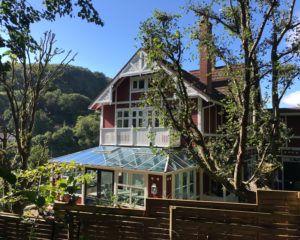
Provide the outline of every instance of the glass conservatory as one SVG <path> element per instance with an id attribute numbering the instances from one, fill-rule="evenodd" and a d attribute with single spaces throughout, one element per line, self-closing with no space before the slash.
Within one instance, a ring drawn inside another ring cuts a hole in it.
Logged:
<path id="1" fill-rule="evenodd" d="M 53 159 L 53 161 L 62 163 L 73 162 L 84 166 L 86 172 L 92 173 L 93 178 L 92 181 L 82 187 L 82 191 L 79 195 L 82 204 L 125 204 L 137 207 L 144 207 L 146 197 L 167 198 L 196 199 L 199 194 L 199 188 L 196 183 L 199 182 L 199 170 L 196 165 L 184 150 L 167 150 L 159 148 L 135 147 L 126 147 L 100 146 L 71 154 Z"/>

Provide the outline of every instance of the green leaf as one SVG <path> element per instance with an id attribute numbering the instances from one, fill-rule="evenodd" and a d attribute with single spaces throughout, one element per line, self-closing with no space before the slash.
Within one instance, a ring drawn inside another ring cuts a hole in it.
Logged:
<path id="1" fill-rule="evenodd" d="M 71 174 L 68 178 L 68 183 L 72 183 L 74 180 L 74 176 L 72 175 Z"/>
<path id="2" fill-rule="evenodd" d="M 67 188 L 67 184 L 63 182 L 62 181 L 59 185 L 60 188 L 66 189 Z"/>
<path id="3" fill-rule="evenodd" d="M 9 56 L 10 55 L 12 51 L 10 50 L 8 50 L 4 52 L 3 55 L 5 56 Z"/>
<path id="4" fill-rule="evenodd" d="M 76 186 L 68 186 L 66 189 L 66 191 L 70 194 L 71 194 L 75 193 L 77 189 Z"/>
<path id="5" fill-rule="evenodd" d="M 27 198 L 27 200 L 31 202 L 32 203 L 36 203 L 37 196 L 37 192 L 33 191 L 25 190 L 27 191 L 23 191 L 23 196 Z"/>

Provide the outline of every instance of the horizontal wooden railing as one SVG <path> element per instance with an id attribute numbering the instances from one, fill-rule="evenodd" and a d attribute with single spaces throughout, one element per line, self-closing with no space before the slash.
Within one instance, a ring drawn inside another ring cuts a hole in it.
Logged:
<path id="1" fill-rule="evenodd" d="M 107 145 L 130 146 L 150 146 L 151 140 L 153 140 L 153 146 L 162 147 L 167 147 L 171 146 L 176 147 L 180 145 L 180 141 L 179 137 L 176 141 L 170 137 L 170 131 L 165 128 L 145 128 L 147 127 L 136 128 L 130 127 L 132 128 L 100 128 L 100 145 Z M 149 139 L 153 136 L 153 139 Z"/>

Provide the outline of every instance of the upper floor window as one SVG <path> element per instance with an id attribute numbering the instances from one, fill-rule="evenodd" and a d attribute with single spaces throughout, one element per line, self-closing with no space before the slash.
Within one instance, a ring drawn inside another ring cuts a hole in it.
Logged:
<path id="1" fill-rule="evenodd" d="M 132 91 L 144 91 L 146 87 L 146 83 L 145 79 L 134 79 L 132 82 Z"/>
<path id="2" fill-rule="evenodd" d="M 159 115 L 158 112 L 150 110 L 148 112 L 148 126 L 153 127 L 163 127 L 162 121 L 159 119 Z"/>
<path id="3" fill-rule="evenodd" d="M 159 117 L 159 116 L 158 112 L 148 109 L 140 109 L 136 108 L 134 109 L 121 109 L 117 110 L 116 118 L 116 122 L 117 128 L 126 128 L 131 127 L 135 128 L 150 127 L 156 127 L 154 128 L 163 127 L 163 123 Z"/>
<path id="4" fill-rule="evenodd" d="M 145 123 L 144 118 L 144 114 L 143 110 L 133 110 L 132 113 L 132 126 L 135 127 L 144 127 Z"/>
<path id="5" fill-rule="evenodd" d="M 129 110 L 118 110 L 117 113 L 117 127 L 120 128 L 128 128 L 129 126 L 129 121 L 130 119 L 129 114 Z"/>

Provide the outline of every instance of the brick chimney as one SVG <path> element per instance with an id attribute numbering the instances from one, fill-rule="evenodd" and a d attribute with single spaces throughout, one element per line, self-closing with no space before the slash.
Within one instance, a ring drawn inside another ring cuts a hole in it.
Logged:
<path id="1" fill-rule="evenodd" d="M 209 55 L 207 43 L 211 40 L 212 34 L 212 25 L 207 17 L 203 17 L 200 22 L 200 49 L 200 77 L 201 81 L 205 83 L 207 86 L 207 92 L 210 93 L 212 92 L 212 70 L 214 63 L 214 62 Z"/>

